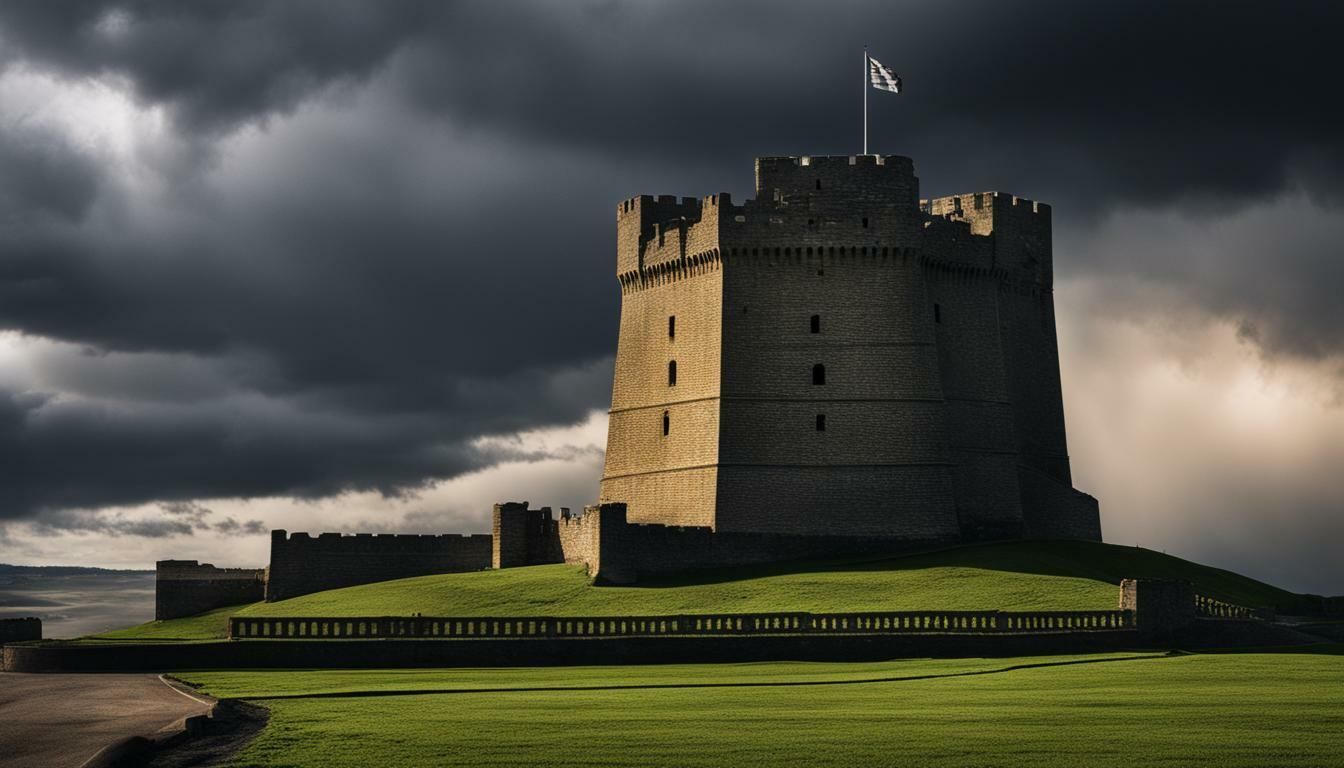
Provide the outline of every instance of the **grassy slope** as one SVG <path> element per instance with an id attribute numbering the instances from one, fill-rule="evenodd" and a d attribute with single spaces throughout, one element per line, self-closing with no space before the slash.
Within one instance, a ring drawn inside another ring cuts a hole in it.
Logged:
<path id="1" fill-rule="evenodd" d="M 214 610 L 195 616 L 163 621 L 153 621 L 132 627 L 104 632 L 92 637 L 99 639 L 144 641 L 149 640 L 202 640 L 219 638 L 226 630 L 228 618 L 246 606 L 231 606 Z"/>
<path id="2" fill-rule="evenodd" d="M 449 616 L 565 615 L 622 615 L 706 612 L 810 610 L 829 611 L 946 609 L 1059 610 L 1110 608 L 1117 604 L 1116 584 L 1124 577 L 1157 576 L 1189 578 L 1200 592 L 1243 605 L 1291 607 L 1296 595 L 1233 573 L 1143 549 L 1083 542 L 1019 542 L 962 547 L 898 558 L 813 566 L 802 570 L 745 569 L 698 575 L 641 587 L 591 587 L 580 567 L 559 565 L 421 577 L 322 592 L 285 601 L 225 609 L 190 618 L 151 623 L 98 636 L 120 639 L 181 637 L 189 640 L 223 635 L 227 615 L 282 616 L 434 615 Z"/>
<path id="3" fill-rule="evenodd" d="M 1344 752 L 1344 660 L 1336 647 L 1313 654 L 1246 654 L 1135 658 L 1005 670 L 1009 666 L 1078 659 L 922 660 L 856 665 L 795 663 L 658 667 L 334 672 L 184 673 L 220 695 L 259 696 L 340 690 L 495 689 L 478 692 L 260 701 L 273 711 L 269 725 L 234 764 L 245 766 L 613 765 L 678 766 L 780 765 L 1057 766 L 1311 766 L 1337 764 Z M 798 686 L 665 687 L 678 682 L 692 686 L 705 683 L 815 683 Z M 855 683 L 855 679 L 906 678 L 942 674 L 928 679 Z M 599 690 L 537 690 L 557 685 L 607 687 Z"/>

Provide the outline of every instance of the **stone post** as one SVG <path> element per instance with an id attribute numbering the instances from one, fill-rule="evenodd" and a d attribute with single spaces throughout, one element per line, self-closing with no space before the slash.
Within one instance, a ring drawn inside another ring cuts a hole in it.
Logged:
<path id="1" fill-rule="evenodd" d="M 1168 579 L 1123 579 L 1120 588 L 1120 609 L 1134 611 L 1137 629 L 1147 637 L 1155 639 L 1166 639 L 1195 621 L 1195 604 L 1192 584 L 1188 581 Z"/>

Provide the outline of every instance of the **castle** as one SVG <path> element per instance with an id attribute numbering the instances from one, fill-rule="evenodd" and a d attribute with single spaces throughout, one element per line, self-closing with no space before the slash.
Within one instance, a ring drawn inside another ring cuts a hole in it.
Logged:
<path id="1" fill-rule="evenodd" d="M 626 503 L 630 521 L 708 527 L 716 531 L 943 540 L 1031 537 L 1101 539 L 1096 500 L 1072 488 L 1064 425 L 1052 292 L 1050 206 L 999 193 L 985 192 L 921 201 L 911 159 L 902 156 L 764 157 L 756 160 L 756 198 L 736 207 L 726 193 L 700 199 L 640 196 L 617 207 L 617 271 L 623 303 L 601 499 Z"/>
<path id="2" fill-rule="evenodd" d="M 274 531 L 269 569 L 227 571 L 183 560 L 159 563 L 159 619 L 225 605 L 242 594 L 274 600 L 337 587 L 424 574 L 562 562 L 581 563 L 599 580 L 628 584 L 661 573 L 788 560 L 890 552 L 979 540 L 1025 538 L 1101 539 L 1098 503 L 1072 486 L 1065 432 L 1053 303 L 1051 210 L 1045 204 L 992 191 L 922 200 L 909 157 L 865 155 L 756 159 L 756 198 L 735 206 L 727 193 L 694 198 L 638 196 L 616 206 L 617 272 L 622 302 L 606 457 L 599 502 L 578 516 L 515 502 L 495 505 L 491 534 L 470 536 L 320 535 Z"/>

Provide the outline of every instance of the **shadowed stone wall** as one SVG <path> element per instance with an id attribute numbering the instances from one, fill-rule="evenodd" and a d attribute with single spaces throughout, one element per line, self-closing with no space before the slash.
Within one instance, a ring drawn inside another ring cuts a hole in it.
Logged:
<path id="1" fill-rule="evenodd" d="M 1196 604 L 1194 591 L 1190 582 L 1181 580 L 1155 579 L 1125 579 L 1121 581 L 1119 609 L 1135 611 L 1136 625 L 1144 632 L 1168 635 L 1194 623 L 1196 619 Z"/>
<path id="2" fill-rule="evenodd" d="M 155 619 L 162 620 L 199 614 L 220 607 L 262 601 L 265 591 L 265 569 L 225 569 L 191 560 L 164 560 L 156 562 Z"/>
<path id="3" fill-rule="evenodd" d="M 338 533 L 324 533 L 314 538 L 305 533 L 287 534 L 286 530 L 273 530 L 272 535 L 271 558 L 265 598 L 269 602 L 325 590 L 416 576 L 486 569 L 492 566 L 492 537 L 488 535 L 421 535 L 361 534 L 346 537 Z"/>
<path id="4" fill-rule="evenodd" d="M 0 647 L 6 643 L 42 639 L 42 626 L 41 619 L 36 617 L 0 619 Z"/>

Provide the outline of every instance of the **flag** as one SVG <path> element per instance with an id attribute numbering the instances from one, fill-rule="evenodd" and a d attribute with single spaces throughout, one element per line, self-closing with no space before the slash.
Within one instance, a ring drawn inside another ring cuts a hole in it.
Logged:
<path id="1" fill-rule="evenodd" d="M 868 56 L 871 84 L 874 88 L 895 93 L 900 93 L 902 89 L 902 79 L 889 68 L 882 65 L 874 58 Z"/>

